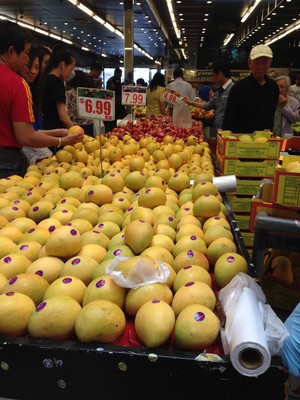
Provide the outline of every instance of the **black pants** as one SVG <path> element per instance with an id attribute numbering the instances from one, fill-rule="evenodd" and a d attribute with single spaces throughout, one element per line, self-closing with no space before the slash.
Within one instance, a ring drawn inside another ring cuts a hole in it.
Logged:
<path id="1" fill-rule="evenodd" d="M 8 177 L 12 175 L 18 175 L 24 177 L 27 169 L 28 163 L 26 158 L 21 149 L 10 147 L 0 147 L 0 178 L 4 178 Z"/>

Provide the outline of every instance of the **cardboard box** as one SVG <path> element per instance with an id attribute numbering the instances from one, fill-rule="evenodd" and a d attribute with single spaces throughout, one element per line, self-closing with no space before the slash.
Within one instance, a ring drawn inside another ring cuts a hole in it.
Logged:
<path id="1" fill-rule="evenodd" d="M 278 169 L 275 173 L 274 181 L 273 202 L 282 205 L 292 207 L 300 207 L 300 173 L 294 173 Z"/>
<path id="2" fill-rule="evenodd" d="M 234 213 L 234 218 L 236 222 L 239 229 L 244 230 L 249 230 L 250 222 L 250 213 L 245 214 L 239 213 Z"/>
<path id="3" fill-rule="evenodd" d="M 253 247 L 254 235 L 254 233 L 249 230 L 241 230 L 240 233 L 244 241 L 246 247 Z"/>
<path id="4" fill-rule="evenodd" d="M 272 203 L 266 202 L 254 196 L 251 201 L 250 225 L 250 231 L 254 231 L 254 225 L 256 216 L 260 211 L 264 211 L 268 215 L 274 217 L 290 219 L 300 220 L 300 209 L 293 208 Z"/>
<path id="5" fill-rule="evenodd" d="M 218 151 L 223 157 L 230 158 L 243 158 L 254 159 L 252 158 L 273 159 L 271 158 L 278 159 L 282 145 L 283 140 L 279 138 L 278 139 L 272 138 L 273 134 L 269 131 L 257 131 L 253 133 L 248 134 L 252 139 L 258 135 L 264 137 L 268 139 L 268 141 L 264 143 L 254 142 L 244 142 L 240 141 L 240 137 L 245 134 L 234 134 L 230 131 L 225 131 L 219 130 L 217 137 L 217 147 Z"/>
<path id="6" fill-rule="evenodd" d="M 237 185 L 237 190 L 236 194 L 250 195 L 254 195 L 258 192 L 259 188 L 260 185 L 262 181 L 261 178 L 238 178 L 236 179 Z"/>
<path id="7" fill-rule="evenodd" d="M 234 158 L 223 158 L 217 150 L 216 157 L 216 165 L 219 172 L 224 175 L 235 175 L 239 177 L 258 177 L 262 178 L 267 177 L 273 177 L 275 172 L 276 165 L 278 164 L 278 159 L 258 159 L 254 160 Z"/>
<path id="8" fill-rule="evenodd" d="M 227 193 L 227 199 L 233 212 L 244 212 L 249 213 L 251 210 L 251 201 L 253 196 L 245 195 L 247 196 L 241 195 Z"/>
<path id="9" fill-rule="evenodd" d="M 288 139 L 284 139 L 282 143 L 281 150 L 285 152 L 291 150 L 300 150 L 300 137 L 295 137 L 295 136 L 293 137 Z"/>
<path id="10" fill-rule="evenodd" d="M 300 301 L 300 291 L 290 289 L 285 287 L 278 283 L 273 280 L 266 277 L 263 277 L 261 284 L 263 290 L 270 305 L 277 308 L 285 310 L 292 311 Z"/>

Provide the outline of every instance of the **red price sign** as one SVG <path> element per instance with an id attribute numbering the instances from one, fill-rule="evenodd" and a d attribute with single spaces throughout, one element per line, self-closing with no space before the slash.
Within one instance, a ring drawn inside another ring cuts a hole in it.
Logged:
<path id="1" fill-rule="evenodd" d="M 131 86 L 126 85 L 122 86 L 122 104 L 125 105 L 133 105 L 142 106 L 146 105 L 146 93 L 147 89 L 146 87 L 138 86 Z"/>
<path id="2" fill-rule="evenodd" d="M 113 91 L 97 89 L 89 88 L 77 88 L 77 106 L 78 116 L 83 118 L 94 119 L 100 119 L 109 121 L 115 119 L 115 92 Z"/>
<path id="3" fill-rule="evenodd" d="M 164 101 L 169 102 L 167 103 L 175 104 L 181 101 L 181 97 L 179 93 L 174 91 L 174 90 L 167 88 L 166 87 L 163 93 L 163 97 Z"/>

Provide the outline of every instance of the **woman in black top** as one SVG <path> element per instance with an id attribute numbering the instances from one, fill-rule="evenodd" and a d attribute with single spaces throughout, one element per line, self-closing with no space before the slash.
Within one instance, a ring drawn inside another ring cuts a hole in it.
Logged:
<path id="1" fill-rule="evenodd" d="M 65 82 L 70 76 L 75 66 L 75 59 L 71 52 L 57 45 L 53 50 L 48 64 L 45 71 L 45 76 L 43 86 L 42 106 L 43 120 L 43 125 L 44 129 L 66 128 L 70 128 L 73 124 L 67 113 L 66 106 Z"/>

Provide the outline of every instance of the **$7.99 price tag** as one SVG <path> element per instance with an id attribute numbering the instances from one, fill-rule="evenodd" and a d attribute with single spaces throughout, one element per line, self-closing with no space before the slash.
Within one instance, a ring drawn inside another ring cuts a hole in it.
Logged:
<path id="1" fill-rule="evenodd" d="M 125 105 L 131 105 L 142 106 L 146 105 L 146 93 L 147 89 L 146 87 L 138 86 L 129 86 L 126 85 L 122 86 L 122 104 Z"/>
<path id="2" fill-rule="evenodd" d="M 105 90 L 88 88 L 77 88 L 77 106 L 78 116 L 84 118 L 92 119 L 113 120 L 115 119 L 115 95 L 113 91 L 109 91 Z"/>

